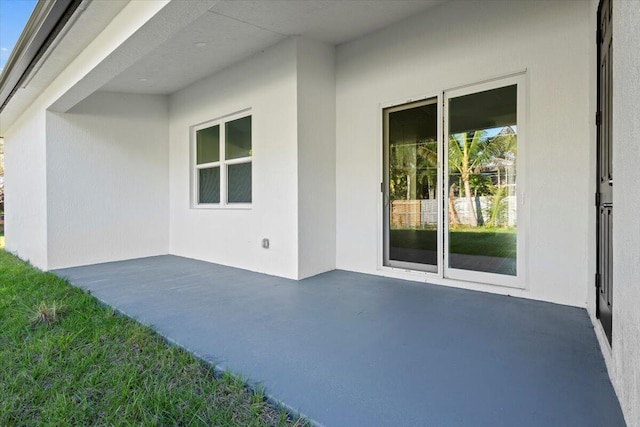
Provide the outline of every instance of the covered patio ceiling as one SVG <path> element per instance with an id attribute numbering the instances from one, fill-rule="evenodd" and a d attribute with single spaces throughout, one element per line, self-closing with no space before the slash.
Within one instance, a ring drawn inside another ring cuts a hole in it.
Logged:
<path id="1" fill-rule="evenodd" d="M 297 35 L 336 45 L 352 40 L 417 14 L 424 13 L 447 0 L 246 0 L 217 0 L 150 2 L 118 0 L 105 1 L 83 0 L 78 11 L 58 40 L 53 43 L 54 49 L 27 82 L 19 87 L 3 111 L 0 133 L 6 131 L 7 124 L 13 123 L 73 62 L 78 56 L 102 48 L 91 44 L 93 40 L 114 25 L 127 26 L 131 16 L 145 15 L 140 11 L 145 7 L 158 9 L 146 22 L 94 66 L 55 102 L 49 108 L 54 111 L 65 112 L 94 92 L 99 90 L 131 93 L 168 95 L 256 53 L 288 37 Z"/>
<path id="2" fill-rule="evenodd" d="M 288 37 L 297 35 L 336 45 L 352 40 L 440 4 L 445 0 L 396 0 L 392 1 L 352 0 L 348 1 L 338 0 L 246 0 L 240 1 L 224 0 L 209 2 L 210 6 L 199 16 L 174 33 L 171 37 L 141 57 L 106 84 L 100 89 L 109 91 L 152 94 L 169 94 L 258 52 Z M 168 11 L 166 13 L 180 13 L 180 10 Z"/>
<path id="3" fill-rule="evenodd" d="M 168 95 L 258 52 L 288 37 L 297 35 L 339 45 L 440 4 L 446 0 L 402 0 L 386 1 L 354 0 L 350 1 L 332 0 L 307 1 L 303 0 L 248 0 L 244 1 L 224 0 L 205 0 L 196 2 L 173 1 L 166 5 L 52 105 L 52 110 L 65 112 L 96 90 L 144 94 Z"/>

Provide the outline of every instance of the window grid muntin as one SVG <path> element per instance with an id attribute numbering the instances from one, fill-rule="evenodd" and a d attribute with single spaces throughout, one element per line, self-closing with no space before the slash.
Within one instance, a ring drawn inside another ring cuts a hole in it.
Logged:
<path id="1" fill-rule="evenodd" d="M 226 116 L 202 124 L 192 128 L 192 180 L 193 184 L 192 193 L 192 207 L 197 208 L 236 208 L 251 207 L 252 202 L 228 202 L 228 165 L 234 165 L 253 162 L 253 125 L 252 114 L 245 112 Z M 226 160 L 226 123 L 250 117 L 251 121 L 251 130 L 250 151 L 251 155 L 243 157 Z M 197 132 L 209 128 L 219 126 L 219 139 L 220 161 L 197 164 Z M 220 167 L 220 203 L 201 203 L 199 199 L 200 191 L 200 183 L 199 177 L 201 169 L 213 168 L 214 167 Z M 253 170 L 252 168 L 251 187 L 251 200 L 253 200 Z"/>

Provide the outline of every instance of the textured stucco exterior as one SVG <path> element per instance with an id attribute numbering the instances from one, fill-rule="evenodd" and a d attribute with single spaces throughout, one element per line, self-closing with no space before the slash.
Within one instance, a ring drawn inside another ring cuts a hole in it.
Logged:
<path id="1" fill-rule="evenodd" d="M 31 114 L 22 118 L 17 125 L 4 135 L 5 151 L 5 240 L 6 250 L 16 253 L 36 266 L 46 268 L 47 262 L 47 234 L 46 153 L 45 110 L 33 110 Z"/>
<path id="2" fill-rule="evenodd" d="M 171 95 L 170 107 L 170 253 L 296 279 L 298 274 L 297 211 L 297 167 L 296 44 L 294 39 L 289 39 L 209 78 L 203 80 Z M 190 127 L 244 110 L 250 111 L 252 118 L 252 186 L 253 199 L 250 208 L 193 208 L 190 198 Z M 264 237 L 270 239 L 270 249 L 262 249 L 261 242 Z"/>
<path id="3" fill-rule="evenodd" d="M 37 97 L 22 113 L 16 116 L 10 104 L 3 113 L 1 126 L 5 143 L 5 192 L 6 196 L 5 225 L 5 239 L 6 249 L 31 262 L 34 266 L 48 270 L 48 230 L 47 167 L 47 111 L 66 112 L 62 105 L 54 105 L 59 101 L 70 108 L 96 90 L 88 91 L 90 85 L 78 90 L 79 84 L 93 70 L 155 15 L 167 5 L 168 1 L 141 2 L 135 1 L 129 3 L 81 53 L 72 59 L 66 67 Z M 82 261 L 76 260 L 73 265 L 78 265 Z M 32 90 L 27 86 L 26 91 Z"/>
<path id="4" fill-rule="evenodd" d="M 149 256 L 169 253 L 168 214 L 168 187 L 169 183 L 168 162 L 168 98 L 163 96 L 155 96 L 98 92 L 85 99 L 67 113 L 47 112 L 47 221 L 48 269 Z"/>
<path id="5" fill-rule="evenodd" d="M 335 123 L 335 52 L 333 46 L 309 40 L 297 38 L 297 69 L 298 139 L 298 234 L 299 256 L 298 277 L 303 278 L 327 271 L 335 269 L 336 229 L 335 225 L 336 211 L 335 194 L 336 190 Z"/>
<path id="6" fill-rule="evenodd" d="M 613 2 L 613 115 L 614 219 L 613 243 L 614 259 L 613 330 L 610 371 L 629 427 L 640 427 L 640 222 L 638 218 L 640 203 L 638 185 L 640 178 L 640 8 L 636 1 L 621 0 Z"/>
<path id="7" fill-rule="evenodd" d="M 570 1 L 553 3 L 501 1 L 479 2 L 453 1 L 442 4 L 430 11 L 337 48 L 337 186 L 337 268 L 483 290 L 584 307 L 587 303 L 587 288 L 593 283 L 588 264 L 590 242 L 595 232 L 592 214 L 586 207 L 592 206 L 595 157 L 591 146 L 594 142 L 592 93 L 596 88 L 590 86 L 590 72 L 595 66 L 590 57 L 595 31 L 587 2 Z M 525 228 L 525 290 L 440 279 L 431 275 L 381 268 L 382 224 L 380 183 L 382 179 L 382 107 L 435 96 L 446 90 L 519 72 L 524 72 L 526 97 L 526 138 L 518 153 L 525 158 L 525 168 L 518 171 L 518 185 L 524 186 L 523 210 L 519 214 L 519 227 Z"/>
<path id="8" fill-rule="evenodd" d="M 296 279 L 306 277 L 335 268 L 335 115 L 334 52 L 333 46 L 297 37 L 286 40 L 225 70 L 173 94 L 170 101 L 170 253 Z M 194 208 L 190 198 L 189 139 L 190 127 L 244 110 L 252 115 L 252 137 L 253 199 L 250 207 L 238 208 Z M 263 238 L 269 239 L 269 249 L 262 247 Z"/>

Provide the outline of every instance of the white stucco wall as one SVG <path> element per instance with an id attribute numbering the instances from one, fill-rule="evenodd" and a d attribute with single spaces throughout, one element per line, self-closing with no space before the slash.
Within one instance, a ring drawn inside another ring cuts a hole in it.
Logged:
<path id="1" fill-rule="evenodd" d="M 168 210 L 168 97 L 96 92 L 67 113 L 47 112 L 47 204 L 48 269 L 165 254 L 169 251 Z"/>
<path id="2" fill-rule="evenodd" d="M 640 179 L 640 109 L 638 101 L 640 97 L 640 7 L 636 1 L 620 0 L 613 2 L 613 121 L 614 217 L 613 234 L 614 270 L 612 354 L 614 369 L 610 370 L 629 427 L 640 427 L 640 223 L 638 216 L 640 201 L 638 186 Z"/>
<path id="3" fill-rule="evenodd" d="M 299 279 L 335 269 L 336 226 L 335 197 L 335 161 L 335 50 L 332 46 L 298 37 L 297 43 L 298 67 L 297 71 L 298 127 L 298 212 Z"/>
<path id="4" fill-rule="evenodd" d="M 138 1 L 129 3 L 122 11 L 89 46 L 70 63 L 57 77 L 17 118 L 8 120 L 3 116 L 1 126 L 5 140 L 5 192 L 6 196 L 5 211 L 5 236 L 6 248 L 40 268 L 48 270 L 47 249 L 47 199 L 46 134 L 46 109 L 66 94 L 98 64 L 106 58 L 124 41 L 167 5 L 167 1 L 145 2 Z M 34 91 L 28 85 L 23 91 Z"/>
<path id="5" fill-rule="evenodd" d="M 46 269 L 47 265 L 46 239 L 47 235 L 46 210 L 47 197 L 46 189 L 45 111 L 34 111 L 31 115 L 22 118 L 9 132 L 4 135 L 5 151 L 5 246 L 7 251 L 12 252 L 39 268 Z"/>
<path id="6" fill-rule="evenodd" d="M 296 41 L 292 37 L 240 63 L 192 85 L 172 95 L 170 105 L 170 253 L 290 278 L 298 277 L 298 231 L 297 148 L 297 128 Z M 250 209 L 193 209 L 190 205 L 190 185 L 189 130 L 192 126 L 248 108 L 251 108 L 253 161 L 252 172 L 252 205 Z M 270 249 L 262 249 L 261 242 L 264 237 L 270 239 Z"/>
<path id="7" fill-rule="evenodd" d="M 589 243 L 593 236 L 592 219 L 587 212 L 593 204 L 592 114 L 590 76 L 593 29 L 588 2 L 575 1 L 543 2 L 492 1 L 488 2 L 451 1 L 379 32 L 338 47 L 337 52 L 337 268 L 377 274 L 384 274 L 538 299 L 585 307 L 587 300 L 587 288 L 592 282 L 587 263 Z M 379 215 L 381 167 L 381 105 L 434 95 L 444 90 L 526 70 L 526 146 L 521 148 L 526 159 L 526 173 L 525 208 L 529 215 L 526 241 L 526 289 L 522 290 L 435 279 L 377 269 L 382 225 Z"/>

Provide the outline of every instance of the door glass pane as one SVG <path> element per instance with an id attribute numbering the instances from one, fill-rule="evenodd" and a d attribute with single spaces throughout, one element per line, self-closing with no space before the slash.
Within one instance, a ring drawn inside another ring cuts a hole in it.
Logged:
<path id="1" fill-rule="evenodd" d="M 198 202 L 202 204 L 205 203 L 220 203 L 220 167 L 212 167 L 214 168 L 199 169 L 198 171 L 199 193 Z"/>
<path id="2" fill-rule="evenodd" d="M 449 99 L 448 159 L 449 171 L 446 207 L 449 219 L 448 231 L 449 268 L 487 272 L 508 275 L 516 275 L 517 182 L 516 175 L 517 140 L 517 85 L 505 87 Z"/>
<path id="3" fill-rule="evenodd" d="M 250 162 L 248 163 L 243 163 L 228 166 L 228 203 L 250 203 L 252 200 L 251 190 L 252 170 L 252 166 Z"/>
<path id="4" fill-rule="evenodd" d="M 436 100 L 431 100 L 416 106 L 388 112 L 387 136 L 388 140 L 387 153 L 388 162 L 387 189 L 388 198 L 386 202 L 388 235 L 388 260 L 437 266 L 438 201 L 437 197 L 438 179 L 437 105 Z"/>
<path id="5" fill-rule="evenodd" d="M 251 116 L 242 118 L 225 123 L 226 146 L 225 144 L 225 156 L 227 160 L 251 156 Z"/>
<path id="6" fill-rule="evenodd" d="M 202 164 L 220 161 L 219 154 L 220 149 L 219 132 L 220 126 L 218 125 L 203 129 L 196 131 L 196 147 L 197 151 L 196 160 L 196 164 Z"/>

